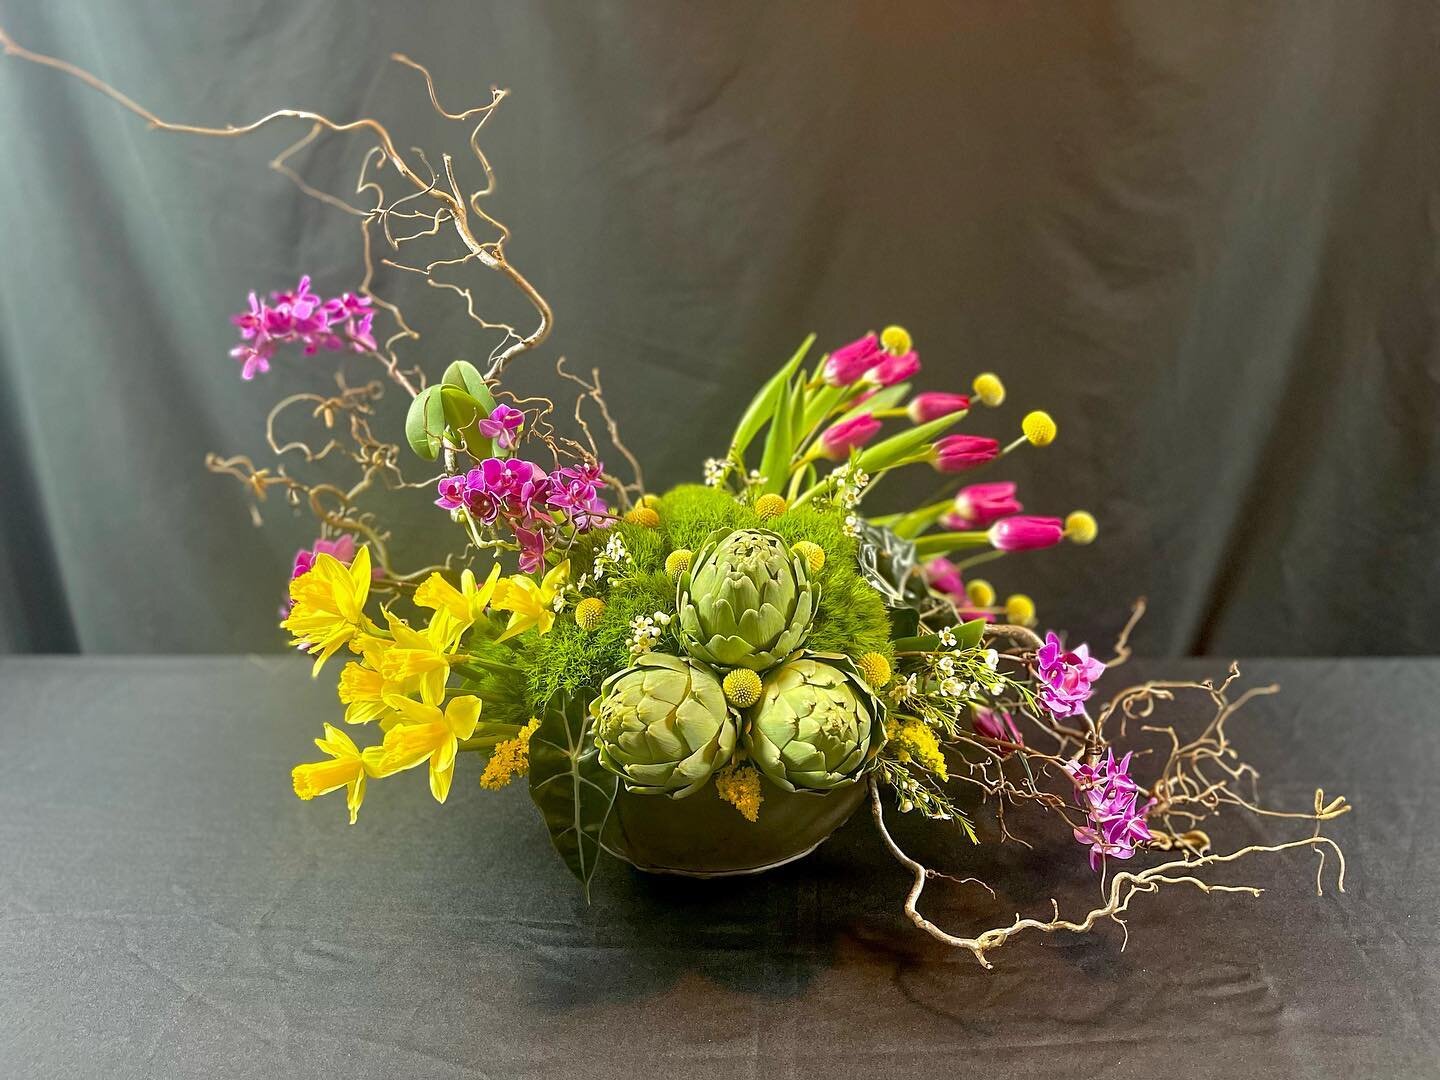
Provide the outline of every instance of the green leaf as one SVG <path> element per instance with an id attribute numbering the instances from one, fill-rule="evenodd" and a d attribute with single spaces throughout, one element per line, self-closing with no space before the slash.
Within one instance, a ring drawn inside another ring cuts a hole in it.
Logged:
<path id="1" fill-rule="evenodd" d="M 588 903 L 590 884 L 602 851 L 600 837 L 616 796 L 617 777 L 599 765 L 597 752 L 590 736 L 589 695 L 560 692 L 549 700 L 538 728 L 529 741 L 529 792 L 550 832 L 552 844 L 575 876 L 582 882 Z"/>
<path id="2" fill-rule="evenodd" d="M 962 411 L 943 416 L 927 423 L 916 426 L 878 443 L 861 453 L 858 464 L 861 469 L 872 473 L 897 464 L 918 451 L 937 435 L 964 418 L 966 413 Z"/>
<path id="3" fill-rule="evenodd" d="M 910 383 L 900 383 L 877 391 L 870 397 L 856 404 L 835 419 L 834 423 L 842 423 L 855 418 L 863 413 L 870 413 L 896 408 L 909 392 Z"/>
<path id="4" fill-rule="evenodd" d="M 803 395 L 803 389 L 797 390 L 788 379 L 781 386 L 774 404 L 759 471 L 765 479 L 763 491 L 767 493 L 782 491 L 787 480 L 794 447 L 791 437 L 792 398 L 798 393 Z"/>
<path id="5" fill-rule="evenodd" d="M 445 422 L 440 385 L 432 385 L 424 389 L 411 401 L 405 423 L 405 434 L 410 447 L 421 459 L 433 461 L 438 457 L 443 444 Z"/>
<path id="6" fill-rule="evenodd" d="M 782 387 L 787 385 L 815 341 L 815 334 L 810 334 L 793 356 L 760 390 L 744 412 L 732 439 L 731 452 L 743 458 L 745 451 L 766 422 L 774 413 L 776 400 Z"/>
<path id="7" fill-rule="evenodd" d="M 937 522 L 942 516 L 953 508 L 955 502 L 951 499 L 946 499 L 896 517 L 890 526 L 896 535 L 909 539 L 914 539 Z"/>
<path id="8" fill-rule="evenodd" d="M 456 387 L 464 391 L 479 402 L 488 413 L 494 410 L 496 403 L 490 388 L 477 368 L 468 361 L 456 360 L 448 366 L 442 377 L 442 384 Z"/>
<path id="9" fill-rule="evenodd" d="M 984 619 L 975 619 L 959 625 L 953 629 L 957 640 L 957 647 L 961 649 L 969 649 L 977 647 L 982 640 L 987 624 Z"/>
<path id="10" fill-rule="evenodd" d="M 887 608 L 890 619 L 892 640 L 904 640 L 914 635 L 919 627 L 919 612 L 910 606 Z"/>
<path id="11" fill-rule="evenodd" d="M 914 541 L 917 554 L 921 557 L 930 557 L 940 555 L 946 555 L 962 548 L 973 547 L 984 547 L 990 545 L 987 531 L 976 531 L 944 532 L 920 536 Z"/>
<path id="12" fill-rule="evenodd" d="M 466 391 L 449 384 L 441 384 L 440 391 L 445 425 L 453 443 L 458 447 L 462 447 L 475 458 L 482 459 L 494 455 L 493 441 L 480 434 L 478 423 L 489 416 L 494 407 L 493 398 L 486 392 L 491 404 L 487 407 L 482 400 L 476 398 Z"/>

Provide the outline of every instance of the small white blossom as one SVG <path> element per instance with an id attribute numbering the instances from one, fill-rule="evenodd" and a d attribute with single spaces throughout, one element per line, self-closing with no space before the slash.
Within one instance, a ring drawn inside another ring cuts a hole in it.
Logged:
<path id="1" fill-rule="evenodd" d="M 852 513 L 845 517 L 842 525 L 842 529 L 845 535 L 853 537 L 860 535 L 860 520 L 858 516 Z"/>
<path id="2" fill-rule="evenodd" d="M 940 645 L 947 648 L 954 648 L 957 644 L 957 640 L 952 628 L 948 627 L 944 627 L 939 631 L 938 636 Z"/>
<path id="3" fill-rule="evenodd" d="M 998 651 L 992 648 L 983 651 L 982 655 L 983 661 L 987 668 L 993 671 L 997 669 L 999 657 Z"/>
<path id="4" fill-rule="evenodd" d="M 961 682 L 955 678 L 951 677 L 943 680 L 940 686 L 940 690 L 943 695 L 951 697 L 959 697 L 963 696 L 964 688 Z"/>
<path id="5" fill-rule="evenodd" d="M 717 487 L 723 484 L 730 474 L 732 463 L 726 459 L 710 458 L 704 462 L 704 481 L 707 486 Z"/>

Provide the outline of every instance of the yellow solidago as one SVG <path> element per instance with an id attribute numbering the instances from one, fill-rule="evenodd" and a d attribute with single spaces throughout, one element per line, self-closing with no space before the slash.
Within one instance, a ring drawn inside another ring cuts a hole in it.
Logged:
<path id="1" fill-rule="evenodd" d="M 433 573 L 416 589 L 413 602 L 418 606 L 446 612 L 462 632 L 480 619 L 495 593 L 501 568 L 498 563 L 493 565 L 487 579 L 478 586 L 474 573 L 468 568 L 461 573 L 461 585 L 458 590 L 438 572 Z"/>
<path id="2" fill-rule="evenodd" d="M 379 778 L 412 768 L 428 761 L 430 786 L 433 797 L 442 804 L 446 799 L 453 780 L 454 767 L 460 741 L 473 736 L 482 710 L 479 697 L 462 696 L 452 699 L 443 710 L 436 704 L 415 701 L 398 695 L 391 695 L 386 702 L 399 716 L 400 722 L 387 731 L 381 746 L 368 748 L 363 754 L 366 767 Z"/>
<path id="3" fill-rule="evenodd" d="M 492 606 L 512 613 L 506 628 L 497 640 L 505 640 L 536 627 L 541 635 L 548 633 L 553 624 L 555 616 L 555 600 L 563 588 L 568 577 L 570 563 L 566 560 L 551 569 L 539 583 L 529 576 L 521 574 L 512 575 L 498 582 Z"/>
<path id="4" fill-rule="evenodd" d="M 480 779 L 481 787 L 496 791 L 508 784 L 512 779 L 526 775 L 529 769 L 528 746 L 531 737 L 540 725 L 539 719 L 532 719 L 523 727 L 515 738 L 500 742 L 494 748 Z"/>
<path id="5" fill-rule="evenodd" d="M 934 731 L 922 721 L 917 719 L 909 719 L 902 722 L 889 736 L 888 746 L 900 763 L 908 763 L 912 761 L 942 781 L 948 781 L 948 773 L 944 756 Z"/>
<path id="6" fill-rule="evenodd" d="M 290 594 L 294 606 L 280 625 L 294 637 L 292 643 L 317 657 L 312 674 L 316 674 L 328 659 L 344 645 L 353 645 L 356 636 L 376 629 L 364 612 L 371 581 L 371 562 L 368 546 L 361 546 L 349 568 L 329 554 L 317 554 L 310 570 L 290 582 Z"/>
<path id="7" fill-rule="evenodd" d="M 385 613 L 394 640 L 383 652 L 378 667 L 385 680 L 393 685 L 393 691 L 404 694 L 419 690 L 425 700 L 438 702 L 443 696 L 443 689 L 449 676 L 450 664 L 462 630 L 445 610 L 436 611 L 425 631 L 417 631 L 387 609 Z"/>
<path id="8" fill-rule="evenodd" d="M 361 752 L 353 741 L 342 731 L 327 723 L 325 727 L 325 738 L 314 741 L 328 759 L 324 761 L 297 765 L 292 771 L 292 780 L 295 792 L 299 798 L 307 801 L 342 787 L 347 789 L 347 804 L 350 824 L 354 824 L 363 800 L 368 771 Z"/>
<path id="9" fill-rule="evenodd" d="M 763 800 L 759 773 L 752 765 L 737 765 L 732 763 L 715 774 L 717 792 L 721 799 L 735 807 L 744 818 L 753 823 L 757 821 L 759 810 Z"/>

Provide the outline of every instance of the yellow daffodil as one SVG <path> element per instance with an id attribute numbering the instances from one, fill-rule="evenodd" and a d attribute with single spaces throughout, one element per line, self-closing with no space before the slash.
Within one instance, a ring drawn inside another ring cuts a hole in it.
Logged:
<path id="1" fill-rule="evenodd" d="M 473 736 L 481 711 L 481 699 L 470 695 L 453 698 L 443 710 L 436 704 L 415 701 L 398 695 L 391 695 L 386 701 L 400 719 L 385 735 L 382 746 L 365 751 L 366 764 L 378 778 L 412 768 L 428 760 L 430 785 L 433 797 L 442 804 L 446 799 L 453 780 L 454 767 L 460 741 Z"/>
<path id="2" fill-rule="evenodd" d="M 290 582 L 292 609 L 281 625 L 292 634 L 294 644 L 317 656 L 312 674 L 316 674 L 328 659 L 343 646 L 350 644 L 353 648 L 356 637 L 376 629 L 363 612 L 371 582 L 371 563 L 368 546 L 361 546 L 349 568 L 329 554 L 317 554 L 310 570 Z"/>
<path id="3" fill-rule="evenodd" d="M 531 577 L 519 574 L 511 576 L 498 583 L 492 606 L 512 613 L 506 628 L 497 640 L 506 640 L 534 627 L 542 634 L 548 633 L 555 619 L 555 600 L 563 588 L 568 577 L 569 565 L 568 559 L 551 569 L 538 584 Z"/>
<path id="4" fill-rule="evenodd" d="M 365 793 L 367 770 L 364 757 L 353 741 L 342 731 L 327 723 L 325 727 L 325 738 L 315 740 L 316 745 L 328 756 L 328 760 L 297 765 L 292 771 L 292 782 L 297 796 L 307 801 L 342 787 L 347 789 L 347 804 L 350 824 L 354 824 Z"/>
<path id="5" fill-rule="evenodd" d="M 456 589 L 437 571 L 417 588 L 414 599 L 416 605 L 448 613 L 461 630 L 467 629 L 480 619 L 496 592 L 500 570 L 499 564 L 495 564 L 484 582 L 478 585 L 474 574 L 468 567 L 462 572 L 460 589 Z"/>
<path id="6" fill-rule="evenodd" d="M 395 691 L 386 682 L 380 671 L 353 661 L 346 664 L 340 675 L 337 691 L 340 702 L 346 705 L 345 721 L 350 724 L 361 724 L 371 722 L 385 716 L 389 710 L 384 701 L 385 693 Z"/>
<path id="7" fill-rule="evenodd" d="M 387 609 L 386 616 L 393 638 L 381 655 L 378 670 L 394 693 L 404 694 L 419 690 L 424 701 L 441 701 L 456 646 L 463 629 L 457 625 L 447 611 L 437 610 L 424 631 L 417 631 Z"/>

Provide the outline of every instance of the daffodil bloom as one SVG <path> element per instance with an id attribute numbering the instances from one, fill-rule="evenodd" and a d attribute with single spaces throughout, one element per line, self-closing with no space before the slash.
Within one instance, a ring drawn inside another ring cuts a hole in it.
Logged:
<path id="1" fill-rule="evenodd" d="M 468 568 L 461 573 L 461 588 L 457 589 L 438 572 L 434 573 L 415 590 L 414 601 L 416 605 L 446 612 L 461 630 L 467 629 L 480 619 L 494 596 L 498 584 L 500 565 L 496 563 L 484 583 L 477 585 L 474 573 Z"/>
<path id="2" fill-rule="evenodd" d="M 353 649 L 356 637 L 376 629 L 364 612 L 372 577 L 368 546 L 362 546 L 349 567 L 329 554 L 317 554 L 311 569 L 290 581 L 290 595 L 294 605 L 281 625 L 292 634 L 294 644 L 317 656 L 312 674 L 317 674 L 325 662 L 343 646 L 350 644 Z"/>
<path id="3" fill-rule="evenodd" d="M 506 628 L 497 640 L 506 640 L 534 627 L 543 635 L 551 629 L 555 616 L 555 599 L 563 588 L 569 574 L 569 561 L 565 560 L 549 571 L 539 583 L 525 575 L 513 575 L 498 583 L 492 606 L 512 613 Z"/>
<path id="4" fill-rule="evenodd" d="M 361 724 L 371 722 L 382 717 L 389 711 L 383 700 L 388 686 L 380 671 L 353 661 L 346 664 L 340 675 L 337 692 L 340 702 L 346 705 L 345 721 L 350 724 Z M 392 687 L 388 692 L 394 692 Z"/>
<path id="5" fill-rule="evenodd" d="M 379 671 L 394 693 L 404 694 L 419 690 L 424 701 L 441 701 L 458 639 L 463 631 L 445 610 L 437 610 L 424 631 L 417 631 L 387 609 L 385 613 L 394 639 L 380 656 Z"/>
<path id="6" fill-rule="evenodd" d="M 314 740 L 319 749 L 328 756 L 328 760 L 297 765 L 292 771 L 292 782 L 297 796 L 307 801 L 342 787 L 347 789 L 347 804 L 350 824 L 354 825 L 365 793 L 367 770 L 363 755 L 354 742 L 343 731 L 325 723 L 325 738 Z"/>
<path id="7" fill-rule="evenodd" d="M 453 698 L 442 711 L 435 703 L 419 702 L 397 695 L 391 695 L 386 701 L 399 717 L 399 722 L 387 732 L 382 745 L 366 752 L 366 762 L 378 778 L 412 768 L 428 760 L 431 793 L 438 802 L 445 802 L 452 783 L 455 761 L 460 741 L 473 736 L 481 711 L 481 699 L 470 695 Z"/>

